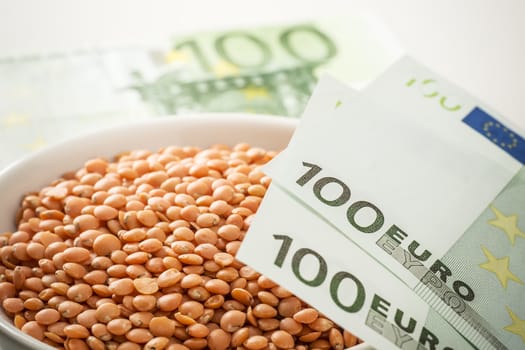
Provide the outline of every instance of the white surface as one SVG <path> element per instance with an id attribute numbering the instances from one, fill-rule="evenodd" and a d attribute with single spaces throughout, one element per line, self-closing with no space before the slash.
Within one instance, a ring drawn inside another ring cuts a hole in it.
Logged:
<path id="1" fill-rule="evenodd" d="M 525 124 L 525 94 L 523 88 L 525 77 L 525 20 L 525 0 L 444 0 L 440 1 L 422 0 L 322 0 L 266 0 L 262 1 L 228 0 L 215 1 L 209 0 L 178 1 L 172 0 L 141 1 L 119 0 L 93 0 L 89 1 L 69 0 L 2 0 L 0 4 L 0 56 L 54 50 L 66 50 L 80 47 L 116 45 L 134 43 L 159 43 L 170 34 L 206 29 L 222 28 L 323 17 L 340 16 L 365 10 L 384 20 L 409 53 L 490 105 L 512 121 L 524 128 Z"/>
<path id="2" fill-rule="evenodd" d="M 122 45 L 140 43 L 151 44 L 160 43 L 170 34 L 199 30 L 281 22 L 322 17 L 340 16 L 365 10 L 383 19 L 410 54 L 487 103 L 509 119 L 525 129 L 525 94 L 522 86 L 525 79 L 525 20 L 525 0 L 444 0 L 440 1 L 420 0 L 364 0 L 360 1 L 340 0 L 266 0 L 262 1 L 228 0 L 215 1 L 211 0 L 178 1 L 174 0 L 139 1 L 123 0 L 92 0 L 88 1 L 70 0 L 0 0 L 0 56 L 24 54 L 46 51 L 57 51 L 94 46 Z"/>

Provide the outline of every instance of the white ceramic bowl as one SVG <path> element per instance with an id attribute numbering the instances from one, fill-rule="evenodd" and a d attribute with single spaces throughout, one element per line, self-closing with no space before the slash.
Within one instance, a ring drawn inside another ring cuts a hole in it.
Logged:
<path id="1" fill-rule="evenodd" d="M 120 152 L 136 149 L 156 150 L 161 147 L 171 145 L 206 147 L 218 143 L 233 145 L 243 141 L 270 150 L 279 150 L 285 148 L 295 128 L 296 120 L 281 117 L 234 114 L 203 114 L 199 115 L 165 117 L 136 123 L 103 129 L 95 133 L 86 134 L 48 147 L 4 169 L 0 174 L 0 231 L 11 230 L 15 228 L 14 218 L 22 197 L 25 193 L 38 190 L 64 173 L 81 167 L 87 159 L 95 157 L 105 157 L 109 159 Z M 17 349 L 21 347 L 29 349 L 54 349 L 21 332 L 12 325 L 12 321 L 2 312 L 0 312 L 0 349 Z M 352 349 L 366 349 L 363 344 Z"/>

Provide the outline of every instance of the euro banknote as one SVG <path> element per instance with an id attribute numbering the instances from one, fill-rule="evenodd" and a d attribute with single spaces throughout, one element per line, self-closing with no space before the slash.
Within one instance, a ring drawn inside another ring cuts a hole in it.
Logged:
<path id="1" fill-rule="evenodd" d="M 346 329 L 357 335 L 375 349 L 432 350 L 446 350 L 473 349 L 470 343 L 461 336 L 457 331 L 422 300 L 406 285 L 394 276 L 372 257 L 351 241 L 345 238 L 330 222 L 315 214 L 306 206 L 301 205 L 284 189 L 274 182 L 269 188 L 236 257 L 285 287 Z"/>
<path id="2" fill-rule="evenodd" d="M 525 346 L 525 310 L 520 300 L 523 293 L 524 231 L 520 218 L 525 214 L 525 172 L 522 166 L 525 159 L 525 144 L 518 127 L 506 121 L 489 107 L 413 60 L 404 57 L 356 97 L 352 91 L 331 79 L 323 80 L 302 117 L 316 127 L 300 126 L 288 148 L 266 168 L 267 172 L 296 199 L 333 224 L 345 237 L 358 245 L 408 286 L 479 349 L 516 349 Z"/>
<path id="3" fill-rule="evenodd" d="M 352 16 L 346 18 L 248 28 L 242 28 L 202 33 L 194 33 L 166 38 L 165 44 L 157 47 L 136 47 L 76 50 L 60 53 L 44 53 L 21 57 L 0 57 L 0 168 L 15 160 L 44 146 L 75 135 L 102 127 L 167 115 L 198 112 L 227 112 L 258 113 L 298 117 L 302 112 L 321 71 L 329 71 L 351 84 L 360 85 L 379 74 L 401 51 L 396 41 L 380 22 L 370 16 Z"/>

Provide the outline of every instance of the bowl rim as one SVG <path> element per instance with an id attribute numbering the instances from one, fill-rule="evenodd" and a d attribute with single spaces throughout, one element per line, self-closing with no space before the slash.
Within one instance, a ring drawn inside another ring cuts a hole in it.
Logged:
<path id="1" fill-rule="evenodd" d="M 195 130 L 200 127 L 212 139 L 218 140 L 214 129 L 226 124 L 230 126 L 239 126 L 246 131 L 250 131 L 252 137 L 262 139 L 255 130 L 261 128 L 281 133 L 281 137 L 289 134 L 287 141 L 282 145 L 284 150 L 297 124 L 297 119 L 288 117 L 237 113 L 199 113 L 183 115 L 170 115 L 147 120 L 132 121 L 126 124 L 122 123 L 102 127 L 98 129 L 80 133 L 47 146 L 12 163 L 5 168 L 0 170 L 0 193 L 4 194 L 0 201 L 0 209 L 6 208 L 4 204 L 21 199 L 22 194 L 44 187 L 59 177 L 65 172 L 80 168 L 86 160 L 98 157 L 110 159 L 121 152 L 137 149 L 144 149 L 155 150 L 170 144 L 166 140 L 174 134 L 180 139 L 189 139 L 188 135 L 178 130 Z M 13 226 L 13 221 L 8 218 L 14 218 L 16 213 L 8 207 L 9 214 L 4 210 L 0 210 L 0 224 L 7 223 L 6 227 L 0 229 L 7 229 Z M 32 183 L 31 187 L 25 186 L 26 182 L 17 181 L 21 178 L 27 177 L 30 172 Z M 233 144 L 242 140 L 228 141 L 222 137 L 219 143 Z M 54 169 L 53 164 L 61 164 L 68 163 L 67 167 L 61 167 Z M 157 140 L 147 131 L 157 133 L 161 136 Z M 186 141 L 178 141 L 181 146 L 192 145 Z M 208 146 L 217 142 L 209 141 Z M 232 134 L 230 129 L 224 133 Z M 201 144 L 204 142 L 196 142 L 195 145 Z M 17 198 L 13 198 L 15 194 L 19 194 Z M 39 175 L 34 175 L 36 169 Z M 177 143 L 177 138 L 172 142 Z"/>
<path id="2" fill-rule="evenodd" d="M 157 116 L 151 119 L 134 120 L 128 123 L 120 122 L 116 124 L 108 126 L 101 126 L 95 130 L 83 131 L 77 134 L 65 138 L 47 145 L 33 152 L 27 154 L 0 169 L 0 179 L 7 173 L 32 161 L 37 158 L 54 150 L 57 150 L 70 144 L 78 142 L 88 142 L 88 138 L 101 134 L 104 135 L 120 128 L 133 129 L 143 127 L 169 125 L 173 123 L 199 123 L 221 119 L 225 121 L 243 123 L 249 120 L 258 124 L 271 124 L 276 125 L 281 124 L 295 128 L 298 124 L 298 118 L 292 117 L 264 114 L 234 113 L 219 112 L 215 113 L 211 112 L 205 113 L 190 113 L 178 115 L 169 115 Z"/>

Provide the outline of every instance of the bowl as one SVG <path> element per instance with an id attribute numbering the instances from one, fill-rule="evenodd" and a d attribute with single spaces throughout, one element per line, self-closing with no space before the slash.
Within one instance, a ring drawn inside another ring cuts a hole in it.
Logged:
<path id="1" fill-rule="evenodd" d="M 0 172 L 0 191 L 2 195 L 0 203 L 0 230 L 15 230 L 15 217 L 20 201 L 25 193 L 37 190 L 45 186 L 65 172 L 80 168 L 88 158 L 103 157 L 110 159 L 120 152 L 136 149 L 156 150 L 161 147 L 171 145 L 207 147 L 218 143 L 232 145 L 241 142 L 271 150 L 285 149 L 298 121 L 290 118 L 244 114 L 200 114 L 196 115 L 166 117 L 101 129 L 97 132 L 82 135 L 50 146 L 27 157 L 9 166 Z M 0 311 L 0 348 L 20 348 L 49 350 L 53 348 L 19 331 L 5 313 Z M 369 349 L 364 343 L 351 349 Z"/>

